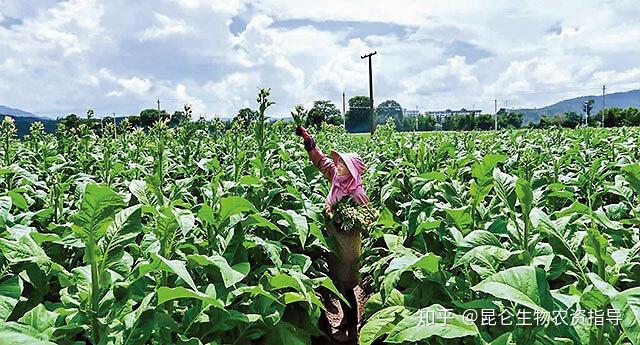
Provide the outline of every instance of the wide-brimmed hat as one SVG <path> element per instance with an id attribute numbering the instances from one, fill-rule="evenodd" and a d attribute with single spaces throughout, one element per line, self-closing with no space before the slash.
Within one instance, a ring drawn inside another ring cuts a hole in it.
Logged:
<path id="1" fill-rule="evenodd" d="M 341 159 L 345 164 L 352 177 L 356 177 L 362 174 L 365 169 L 365 165 L 362 159 L 359 154 L 355 153 L 345 153 L 339 152 L 332 150 L 331 152 L 332 160 L 336 163 Z"/>

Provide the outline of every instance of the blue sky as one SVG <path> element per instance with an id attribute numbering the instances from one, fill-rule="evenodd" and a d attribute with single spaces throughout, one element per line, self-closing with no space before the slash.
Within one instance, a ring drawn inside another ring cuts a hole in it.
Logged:
<path id="1" fill-rule="evenodd" d="M 258 87 L 271 87 L 275 105 L 269 116 L 287 116 L 295 104 L 311 105 L 314 99 L 328 99 L 340 106 L 343 91 L 348 97 L 368 94 L 367 64 L 359 56 L 374 49 L 374 98 L 377 103 L 393 98 L 407 108 L 425 110 L 479 108 L 492 112 L 494 100 L 509 107 L 540 107 L 565 98 L 598 93 L 604 83 L 610 92 L 640 88 L 640 8 L 635 1 L 359 1 L 318 1 L 166 0 L 150 1 L 44 0 L 32 1 L 0 0 L 0 104 L 54 117 L 74 112 L 82 115 L 90 106 L 100 115 L 137 113 L 141 108 L 154 107 L 156 99 L 171 112 L 190 102 L 197 116 L 233 116 L 241 107 L 254 107 Z"/>

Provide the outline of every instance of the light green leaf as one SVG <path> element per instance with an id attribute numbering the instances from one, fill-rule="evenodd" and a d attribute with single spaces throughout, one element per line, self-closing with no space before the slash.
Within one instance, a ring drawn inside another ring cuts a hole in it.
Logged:
<path id="1" fill-rule="evenodd" d="M 533 205 L 533 194 L 531 186 L 529 182 L 525 179 L 519 178 L 516 183 L 515 189 L 518 200 L 522 208 L 523 213 L 528 217 L 532 209 Z"/>
<path id="2" fill-rule="evenodd" d="M 174 273 L 189 285 L 193 290 L 198 290 L 193 280 L 187 270 L 184 262 L 179 260 L 169 260 L 165 258 L 158 254 L 152 253 L 151 256 L 159 265 L 159 268 L 167 272 Z"/>
<path id="3" fill-rule="evenodd" d="M 210 305 L 220 309 L 224 309 L 224 306 L 220 300 L 214 297 L 201 292 L 185 288 L 186 287 L 180 287 L 172 288 L 163 286 L 158 288 L 157 292 L 158 300 L 158 305 L 168 301 L 184 298 L 192 298 L 200 300 Z"/>
<path id="4" fill-rule="evenodd" d="M 472 288 L 475 291 L 481 291 L 499 298 L 513 302 L 543 313 L 548 312 L 552 310 L 553 302 L 550 291 L 545 272 L 541 269 L 529 266 L 517 266 L 494 274 Z"/>
<path id="5" fill-rule="evenodd" d="M 92 239 L 94 245 L 104 234 L 110 222 L 110 218 L 114 212 L 114 208 L 118 207 L 125 206 L 122 197 L 106 186 L 102 186 L 92 183 L 86 186 L 80 207 L 80 211 L 73 216 L 73 220 L 75 225 L 71 228 L 87 243 Z"/>
<path id="6" fill-rule="evenodd" d="M 238 196 L 231 196 L 220 199 L 220 223 L 227 219 L 233 215 L 238 214 L 244 212 L 258 212 L 253 204 L 249 201 L 242 197 Z"/>
<path id="7" fill-rule="evenodd" d="M 48 311 L 41 303 L 34 308 L 30 310 L 18 320 L 21 323 L 30 326 L 42 334 L 46 334 L 47 338 L 51 337 L 53 333 L 56 321 L 61 315 L 55 312 Z"/>
<path id="8" fill-rule="evenodd" d="M 114 263 L 113 260 L 119 260 L 121 255 L 116 257 L 115 252 L 118 250 L 122 250 L 122 246 L 134 239 L 141 232 L 141 205 L 139 204 L 120 211 L 115 215 L 115 219 L 108 227 L 103 238 L 100 240 L 99 245 L 102 256 L 98 262 L 101 266 L 100 271 L 103 271 Z"/>
<path id="9" fill-rule="evenodd" d="M 201 266 L 211 265 L 217 267 L 221 274 L 225 287 L 230 287 L 241 281 L 247 275 L 250 270 L 250 266 L 248 262 L 241 263 L 237 264 L 232 267 L 230 266 L 225 258 L 217 254 L 211 256 L 207 256 L 196 254 L 192 255 L 188 255 L 187 259 Z"/>
<path id="10" fill-rule="evenodd" d="M 369 318 L 360 331 L 359 344 L 362 345 L 371 345 L 376 340 L 393 329 L 395 325 L 394 323 L 398 315 L 404 314 L 408 310 L 403 306 L 392 306 L 378 311 Z"/>
<path id="11" fill-rule="evenodd" d="M 8 219 L 10 210 L 12 205 L 11 197 L 5 196 L 1 197 L 0 198 L 0 228 L 4 228 L 6 227 L 6 223 Z"/>
<path id="12" fill-rule="evenodd" d="M 611 301 L 611 304 L 614 308 L 619 310 L 621 316 L 620 323 L 625 333 L 632 343 L 632 344 L 636 345 L 640 344 L 640 287 L 636 287 L 624 291 L 615 296 Z"/>
<path id="13" fill-rule="evenodd" d="M 513 212 L 515 212 L 515 205 L 516 197 L 515 190 L 516 178 L 508 174 L 503 173 L 499 168 L 494 168 L 493 173 L 494 185 L 494 189 L 496 194 L 503 203 Z"/>
<path id="14" fill-rule="evenodd" d="M 479 335 L 478 327 L 472 321 L 468 321 L 461 316 L 452 313 L 439 304 L 435 304 L 420 310 L 399 322 L 390 332 L 385 342 L 392 343 L 417 342 L 429 338 L 433 335 L 448 339 Z"/>
<path id="15" fill-rule="evenodd" d="M 11 240 L 0 238 L 0 251 L 9 262 L 13 264 L 21 262 L 33 262 L 44 268 L 50 262 L 49 258 L 41 247 L 28 235 L 27 236 L 23 236 L 18 240 Z"/>
<path id="16" fill-rule="evenodd" d="M 55 343 L 48 341 L 39 339 L 31 335 L 21 333 L 13 331 L 7 330 L 0 330 L 0 339 L 2 339 L 2 345 L 23 345 L 27 344 L 32 345 L 56 345 Z"/>
<path id="17" fill-rule="evenodd" d="M 590 272 L 591 273 L 587 273 L 587 275 L 593 285 L 602 293 L 610 298 L 613 298 L 619 294 L 619 292 L 611 285 L 602 279 L 601 277 L 594 273 Z"/>
<path id="18" fill-rule="evenodd" d="M 307 238 L 309 233 L 309 229 L 306 217 L 297 213 L 296 211 L 292 210 L 283 210 L 278 208 L 274 208 L 273 213 L 281 216 L 298 235 L 300 239 L 301 245 L 304 247 Z"/>
<path id="19" fill-rule="evenodd" d="M 22 293 L 23 287 L 23 283 L 19 276 L 16 275 L 0 283 L 0 320 L 6 321 L 9 316 L 18 302 Z"/>

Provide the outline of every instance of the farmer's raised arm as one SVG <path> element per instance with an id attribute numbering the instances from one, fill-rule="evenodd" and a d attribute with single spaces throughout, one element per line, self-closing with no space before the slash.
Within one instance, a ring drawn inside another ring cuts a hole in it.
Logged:
<path id="1" fill-rule="evenodd" d="M 327 180 L 331 181 L 335 173 L 335 166 L 332 160 L 326 157 L 322 152 L 316 145 L 314 138 L 309 135 L 306 130 L 302 126 L 298 126 L 296 130 L 297 134 L 303 137 L 304 141 L 304 145 L 306 150 L 307 151 L 312 162 L 320 171 Z"/>

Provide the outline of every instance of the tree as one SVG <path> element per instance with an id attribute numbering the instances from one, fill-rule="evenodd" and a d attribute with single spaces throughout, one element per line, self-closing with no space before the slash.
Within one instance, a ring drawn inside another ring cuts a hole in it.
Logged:
<path id="1" fill-rule="evenodd" d="M 609 108 L 600 111 L 604 111 L 604 127 L 617 127 L 622 125 L 624 121 L 623 116 L 623 110 L 620 108 Z M 598 117 L 602 118 L 602 114 L 599 113 Z"/>
<path id="2" fill-rule="evenodd" d="M 142 125 L 141 124 L 140 117 L 135 115 L 127 118 L 130 126 L 134 127 L 138 127 Z"/>
<path id="3" fill-rule="evenodd" d="M 146 109 L 141 111 L 139 116 L 140 120 L 140 125 L 147 128 L 152 126 L 156 122 L 161 119 L 165 119 L 169 117 L 167 113 L 163 110 L 159 111 L 156 109 Z"/>
<path id="4" fill-rule="evenodd" d="M 490 114 L 481 114 L 476 117 L 475 125 L 476 129 L 485 130 L 492 130 L 494 127 L 494 120 L 492 115 Z"/>
<path id="5" fill-rule="evenodd" d="M 460 129 L 467 131 L 471 131 L 475 129 L 476 127 L 476 123 L 475 114 L 473 113 L 466 113 L 468 114 L 460 115 L 460 124 L 461 128 Z"/>
<path id="6" fill-rule="evenodd" d="M 400 130 L 399 125 L 402 121 L 403 113 L 401 105 L 397 101 L 393 100 L 386 100 L 378 105 L 376 109 L 376 124 L 385 124 L 389 118 L 393 119 L 397 129 Z"/>
<path id="7" fill-rule="evenodd" d="M 640 111 L 638 108 L 628 107 L 624 112 L 624 124 L 627 126 L 640 126 Z"/>
<path id="8" fill-rule="evenodd" d="M 234 121 L 238 121 L 244 129 L 248 129 L 252 122 L 254 122 L 258 117 L 258 112 L 253 110 L 249 108 L 241 108 L 238 113 L 234 119 Z"/>
<path id="9" fill-rule="evenodd" d="M 306 126 L 314 126 L 319 129 L 323 122 L 338 122 L 339 125 L 342 121 L 342 117 L 340 112 L 336 106 L 332 102 L 324 100 L 318 100 L 314 102 L 312 108 L 308 112 L 306 118 Z"/>
<path id="10" fill-rule="evenodd" d="M 370 128 L 369 120 L 370 98 L 366 96 L 354 96 L 348 100 L 349 105 L 349 109 L 345 116 L 345 127 L 348 132 L 369 132 Z"/>
<path id="11" fill-rule="evenodd" d="M 74 128 L 78 128 L 81 122 L 80 118 L 75 114 L 71 113 L 72 114 L 68 114 L 65 118 L 61 120 L 61 122 L 67 130 Z"/>
<path id="12" fill-rule="evenodd" d="M 501 130 L 505 128 L 509 129 L 520 128 L 522 124 L 522 122 L 524 115 L 518 112 L 507 112 L 505 111 L 501 113 L 499 110 L 498 115 L 498 125 Z"/>
<path id="13" fill-rule="evenodd" d="M 559 124 L 563 127 L 570 128 L 576 128 L 581 122 L 581 116 L 575 112 L 568 112 L 564 114 L 564 122 Z"/>
<path id="14" fill-rule="evenodd" d="M 442 121 L 442 128 L 443 130 L 452 131 L 460 130 L 461 128 L 461 120 L 460 115 L 449 115 L 444 117 Z"/>
<path id="15" fill-rule="evenodd" d="M 426 113 L 418 116 L 418 130 L 421 131 L 430 131 L 435 130 L 436 122 L 437 122 L 435 117 L 430 114 Z"/>
<path id="16" fill-rule="evenodd" d="M 191 105 L 187 103 L 183 106 L 183 110 L 179 111 L 175 111 L 171 117 L 169 124 L 172 127 L 180 126 L 192 120 L 193 111 L 192 113 Z"/>

